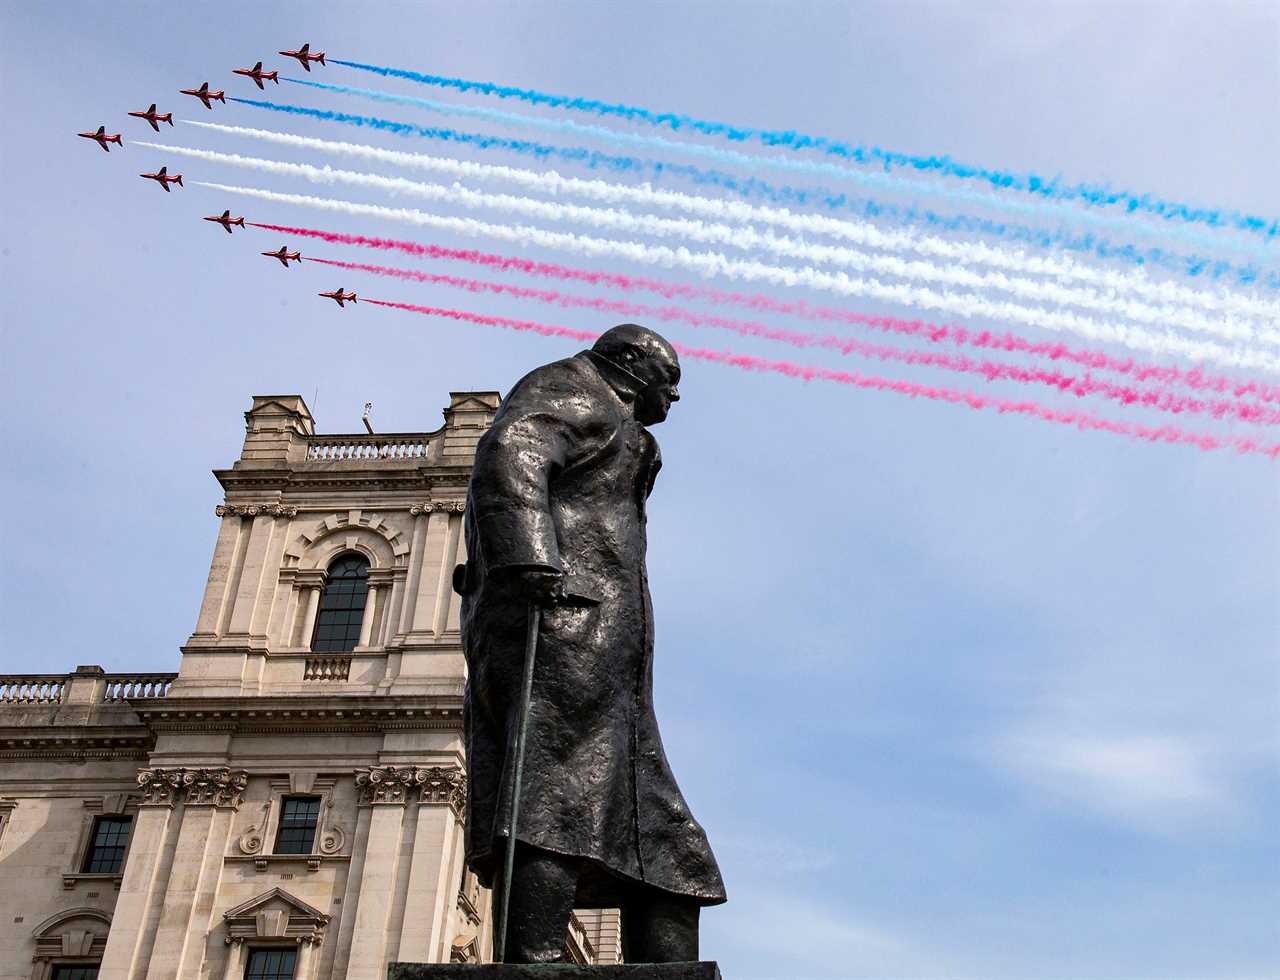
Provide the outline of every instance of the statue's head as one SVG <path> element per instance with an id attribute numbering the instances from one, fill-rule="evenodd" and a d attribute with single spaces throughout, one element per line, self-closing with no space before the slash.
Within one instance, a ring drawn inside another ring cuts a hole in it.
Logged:
<path id="1" fill-rule="evenodd" d="M 621 324 L 610 329 L 599 337 L 591 349 L 635 377 L 642 385 L 636 399 L 636 419 L 645 426 L 665 421 L 672 403 L 681 398 L 677 388 L 681 373 L 677 354 L 668 341 L 654 331 L 636 324 Z"/>

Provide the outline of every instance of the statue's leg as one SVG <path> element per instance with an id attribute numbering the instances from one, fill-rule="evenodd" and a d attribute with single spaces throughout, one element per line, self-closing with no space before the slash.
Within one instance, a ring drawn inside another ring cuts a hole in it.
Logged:
<path id="1" fill-rule="evenodd" d="M 622 944 L 624 961 L 630 963 L 694 962 L 699 959 L 699 922 L 700 906 L 692 900 L 650 888 L 638 888 L 622 908 Z"/>
<path id="2" fill-rule="evenodd" d="M 511 963 L 563 962 L 569 923 L 576 891 L 580 865 L 580 859 L 563 856 L 517 843 L 510 901 L 510 925 L 506 938 L 506 962 Z M 500 874 L 493 893 L 496 908 L 501 894 L 502 884 Z"/>

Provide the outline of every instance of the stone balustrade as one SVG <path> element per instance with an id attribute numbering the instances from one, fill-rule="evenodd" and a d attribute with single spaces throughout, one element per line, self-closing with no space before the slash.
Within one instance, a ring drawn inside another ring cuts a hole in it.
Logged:
<path id="1" fill-rule="evenodd" d="M 68 675 L 27 674 L 29 675 L 0 675 L 0 703 L 13 704 L 54 704 L 62 702 L 68 680 Z"/>
<path id="2" fill-rule="evenodd" d="M 306 658 L 304 669 L 304 681 L 331 681 L 342 682 L 348 679 L 352 660 L 351 656 L 319 656 Z"/>
<path id="3" fill-rule="evenodd" d="M 103 700 L 108 702 L 153 699 L 166 697 L 170 686 L 177 676 L 175 673 L 133 673 L 127 674 L 113 673 L 105 675 L 106 687 Z"/>
<path id="4" fill-rule="evenodd" d="M 432 442 L 428 435 L 420 433 L 379 434 L 319 435 L 309 436 L 306 454 L 306 461 L 338 462 L 343 461 L 386 461 L 399 462 L 423 459 L 428 455 Z"/>
<path id="5" fill-rule="evenodd" d="M 20 674 L 0 675 L 0 705 L 46 705 L 77 701 L 81 703 L 121 703 L 155 699 L 167 696 L 170 685 L 177 678 L 177 673 L 124 673 L 108 674 L 96 668 L 83 668 L 72 674 Z M 72 695 L 73 684 L 80 693 Z"/>

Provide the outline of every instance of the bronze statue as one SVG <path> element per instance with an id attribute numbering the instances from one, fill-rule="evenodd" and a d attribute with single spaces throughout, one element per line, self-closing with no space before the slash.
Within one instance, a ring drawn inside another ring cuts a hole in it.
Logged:
<path id="1" fill-rule="evenodd" d="M 521 685 L 531 604 L 541 610 L 527 726 L 508 921 L 494 924 L 506 933 L 506 962 L 557 962 L 562 956 L 572 907 L 621 907 L 624 959 L 631 963 L 697 960 L 699 908 L 725 901 L 724 883 L 706 837 L 680 793 L 663 751 L 652 700 L 653 623 L 646 571 L 646 501 L 661 463 L 658 446 L 646 427 L 663 421 L 678 395 L 679 363 L 671 344 L 650 329 L 626 323 L 604 333 L 589 351 L 537 368 L 514 385 L 477 448 L 465 517 L 468 562 L 454 573 L 462 597 L 462 634 L 469 671 L 465 721 L 469 779 L 467 861 L 483 883 L 501 893 L 514 794 L 514 749 L 522 713 Z"/>

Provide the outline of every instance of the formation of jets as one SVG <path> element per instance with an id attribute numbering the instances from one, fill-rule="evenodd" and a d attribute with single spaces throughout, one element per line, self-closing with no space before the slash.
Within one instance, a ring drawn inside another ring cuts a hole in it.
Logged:
<path id="1" fill-rule="evenodd" d="M 270 80 L 279 85 L 278 70 L 266 72 L 262 71 L 262 62 L 258 61 L 252 69 L 237 68 L 233 70 L 234 74 L 245 76 L 251 78 L 260 90 L 264 89 L 263 80 Z"/>
<path id="2" fill-rule="evenodd" d="M 279 54 L 295 58 L 299 61 L 306 71 L 310 72 L 310 62 L 315 61 L 325 66 L 325 54 L 322 52 L 315 54 L 309 53 L 309 43 L 305 43 L 299 50 L 282 50 L 278 52 Z"/>
<path id="3" fill-rule="evenodd" d="M 213 91 L 209 91 L 209 84 L 206 80 L 199 89 L 183 89 L 179 90 L 180 94 L 186 94 L 200 99 L 207 109 L 212 109 L 211 100 L 217 100 L 225 104 L 225 98 L 223 90 Z"/>
<path id="4" fill-rule="evenodd" d="M 318 294 L 321 297 L 333 299 L 340 307 L 344 307 L 346 301 L 357 303 L 357 297 L 355 292 L 350 292 L 344 293 L 342 287 L 337 287 L 339 288 L 331 292 L 322 292 Z"/>
<path id="5" fill-rule="evenodd" d="M 96 132 L 84 132 L 77 134 L 81 137 L 96 140 L 104 151 L 110 152 L 107 143 L 113 143 L 122 146 L 121 134 L 109 135 L 105 135 L 105 126 L 100 126 Z"/>
<path id="6" fill-rule="evenodd" d="M 173 126 L 172 113 L 157 114 L 157 107 L 154 102 L 145 112 L 137 111 L 129 111 L 128 115 L 146 120 L 156 132 L 159 132 L 159 122 L 167 122 L 171 127 Z"/>
<path id="7" fill-rule="evenodd" d="M 183 187 L 183 179 L 181 174 L 171 175 L 167 175 L 167 167 L 162 166 L 158 173 L 145 173 L 138 175 L 144 178 L 155 180 L 166 192 L 170 192 L 170 184 L 175 183 Z"/>
<path id="8" fill-rule="evenodd" d="M 261 253 L 264 256 L 277 258 L 286 269 L 290 260 L 299 262 L 303 259 L 298 251 L 288 252 L 287 247 L 283 245 L 276 252 L 269 251 Z"/>
<path id="9" fill-rule="evenodd" d="M 232 233 L 232 226 L 245 227 L 245 220 L 243 216 L 235 218 L 231 218 L 229 209 L 225 209 L 221 216 L 207 216 L 202 219 L 204 220 L 221 224 L 229 235 Z"/>

